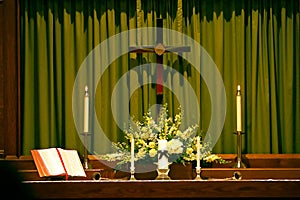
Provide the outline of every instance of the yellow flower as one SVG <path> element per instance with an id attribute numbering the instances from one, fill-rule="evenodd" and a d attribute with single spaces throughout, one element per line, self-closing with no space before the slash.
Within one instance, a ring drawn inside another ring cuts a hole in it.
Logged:
<path id="1" fill-rule="evenodd" d="M 153 149 L 152 148 L 149 152 L 149 156 L 152 157 L 156 156 L 157 154 L 157 150 Z"/>
<path id="2" fill-rule="evenodd" d="M 196 160 L 196 156 L 193 152 L 191 155 L 187 156 L 183 156 L 183 159 L 186 161 L 192 161 Z"/>
<path id="3" fill-rule="evenodd" d="M 212 154 L 204 158 L 205 161 L 210 162 L 214 162 L 216 160 L 220 159 L 220 157 L 214 154 Z"/>
<path id="4" fill-rule="evenodd" d="M 148 144 L 149 148 L 153 149 L 154 147 L 155 149 L 155 142 L 149 142 L 149 146 Z"/>
<path id="5" fill-rule="evenodd" d="M 193 152 L 194 151 L 193 148 L 189 147 L 186 149 L 186 154 L 191 155 Z"/>
<path id="6" fill-rule="evenodd" d="M 146 151 L 143 149 L 139 149 L 137 155 L 136 153 L 136 158 L 142 158 L 146 155 Z"/>
<path id="7" fill-rule="evenodd" d="M 149 130 L 145 127 L 142 127 L 141 132 L 145 133 L 146 132 Z"/>

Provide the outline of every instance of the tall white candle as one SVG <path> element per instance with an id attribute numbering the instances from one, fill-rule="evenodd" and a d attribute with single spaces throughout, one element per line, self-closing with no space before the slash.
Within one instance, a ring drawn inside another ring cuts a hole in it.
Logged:
<path id="1" fill-rule="evenodd" d="M 131 136 L 131 169 L 134 169 L 134 138 L 135 137 Z"/>
<path id="2" fill-rule="evenodd" d="M 89 87 L 85 86 L 84 102 L 84 130 L 83 130 L 86 134 L 89 130 L 89 99 L 88 88 Z"/>
<path id="3" fill-rule="evenodd" d="M 168 156 L 163 153 L 167 153 L 167 140 L 158 140 L 158 152 L 164 152 L 162 153 L 158 153 L 158 169 L 168 169 Z"/>
<path id="4" fill-rule="evenodd" d="M 241 100 L 241 92 L 240 85 L 238 85 L 237 90 L 236 98 L 236 102 L 237 118 L 237 131 L 242 131 L 242 115 Z"/>
<path id="5" fill-rule="evenodd" d="M 197 168 L 200 168 L 200 136 L 197 136 Z"/>

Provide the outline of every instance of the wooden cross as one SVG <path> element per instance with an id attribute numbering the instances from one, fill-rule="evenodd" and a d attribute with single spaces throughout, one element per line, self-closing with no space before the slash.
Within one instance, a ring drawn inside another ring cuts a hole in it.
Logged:
<path id="1" fill-rule="evenodd" d="M 172 46 L 167 47 L 163 45 L 163 32 L 161 28 L 163 27 L 163 21 L 160 17 L 157 20 L 157 27 L 159 27 L 159 29 L 157 29 L 156 44 L 155 46 L 147 46 L 133 47 L 129 47 L 129 52 L 132 53 L 156 53 L 156 65 L 157 63 L 156 72 L 156 88 L 157 102 L 158 104 L 162 104 L 163 96 L 163 57 L 164 53 L 169 52 L 176 52 L 180 53 L 184 52 L 188 52 L 190 51 L 190 47 L 186 46 L 178 47 L 170 47 Z"/>

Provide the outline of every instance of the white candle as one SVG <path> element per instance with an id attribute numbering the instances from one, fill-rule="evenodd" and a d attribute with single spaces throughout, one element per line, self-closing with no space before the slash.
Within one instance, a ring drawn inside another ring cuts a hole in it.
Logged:
<path id="1" fill-rule="evenodd" d="M 237 118 L 237 131 L 242 131 L 242 114 L 241 109 L 242 111 L 241 106 L 241 94 L 240 85 L 238 85 L 237 90 L 236 98 L 236 102 Z"/>
<path id="2" fill-rule="evenodd" d="M 131 136 L 131 168 L 133 171 L 134 167 L 134 138 L 135 137 Z"/>
<path id="3" fill-rule="evenodd" d="M 168 156 L 164 154 L 158 153 L 158 169 L 168 169 Z M 167 152 L 167 140 L 158 140 L 158 151 L 161 152 L 165 152 L 163 153 Z"/>
<path id="4" fill-rule="evenodd" d="M 201 137 L 197 136 L 197 168 L 200 168 L 200 138 Z"/>
<path id="5" fill-rule="evenodd" d="M 89 87 L 85 86 L 84 104 L 84 131 L 83 129 L 84 133 L 87 133 L 89 130 L 89 126 L 88 128 L 89 124 L 89 99 L 88 88 Z"/>

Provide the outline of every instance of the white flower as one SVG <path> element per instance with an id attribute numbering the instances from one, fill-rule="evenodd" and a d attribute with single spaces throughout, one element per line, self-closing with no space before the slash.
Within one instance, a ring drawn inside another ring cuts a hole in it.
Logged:
<path id="1" fill-rule="evenodd" d="M 149 131 L 147 132 L 141 132 L 140 138 L 144 140 L 147 140 L 150 136 L 150 132 Z"/>
<path id="2" fill-rule="evenodd" d="M 180 140 L 176 139 L 173 139 L 169 141 L 168 140 L 167 145 L 168 153 L 171 154 L 179 154 L 183 153 L 183 144 Z"/>

